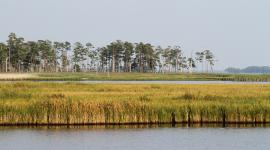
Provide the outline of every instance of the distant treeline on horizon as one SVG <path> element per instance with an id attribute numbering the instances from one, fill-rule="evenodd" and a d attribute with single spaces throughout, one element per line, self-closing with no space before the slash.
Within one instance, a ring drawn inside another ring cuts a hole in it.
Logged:
<path id="1" fill-rule="evenodd" d="M 238 68 L 230 67 L 226 69 L 225 68 L 225 72 L 230 73 L 252 73 L 257 74 L 255 73 L 260 74 L 270 74 L 270 67 L 268 66 L 250 66 L 242 69 Z"/>
<path id="2" fill-rule="evenodd" d="M 209 50 L 202 50 L 195 53 L 194 58 L 192 55 L 188 57 L 183 55 L 184 53 L 180 46 L 170 46 L 163 48 L 160 46 L 154 46 L 149 43 L 145 43 L 141 42 L 137 43 L 133 43 L 126 41 L 117 40 L 105 46 L 96 48 L 93 44 L 89 43 L 83 44 L 80 41 L 73 44 L 67 41 L 62 42 L 46 40 L 28 41 L 21 37 L 17 37 L 16 33 L 10 33 L 6 42 L 0 42 L 0 72 L 78 72 L 82 71 L 111 72 L 182 72 L 186 71 L 190 72 L 200 64 L 203 72 L 213 71 L 213 67 L 215 64 L 214 54 Z"/>

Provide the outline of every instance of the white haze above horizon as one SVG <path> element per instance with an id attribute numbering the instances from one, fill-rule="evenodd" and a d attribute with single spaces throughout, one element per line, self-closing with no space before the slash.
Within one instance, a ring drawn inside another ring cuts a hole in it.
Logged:
<path id="1" fill-rule="evenodd" d="M 165 47 L 169 45 L 180 45 L 184 51 L 186 56 L 190 56 L 192 52 L 200 51 L 204 49 L 209 49 L 213 51 L 218 61 L 215 67 L 216 70 L 222 70 L 228 67 L 232 66 L 241 68 L 252 65 L 263 66 L 270 66 L 270 7 L 270 0 L 228 0 L 224 1 L 210 0 L 0 0 L 0 41 L 5 42 L 10 32 L 14 32 L 28 40 L 48 39 L 53 41 L 90 42 L 97 46 L 103 46 L 117 39 L 133 42 L 147 42 Z"/>

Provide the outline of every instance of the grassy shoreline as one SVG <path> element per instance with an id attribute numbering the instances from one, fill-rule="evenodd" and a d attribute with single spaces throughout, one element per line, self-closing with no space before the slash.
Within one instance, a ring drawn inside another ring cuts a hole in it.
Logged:
<path id="1" fill-rule="evenodd" d="M 257 75 L 247 74 L 202 74 L 196 73 L 192 74 L 184 73 L 168 73 L 164 74 L 160 73 L 109 73 L 111 74 L 103 73 L 98 73 L 92 72 L 84 73 L 79 73 L 25 73 L 21 74 L 15 73 L 4 73 L 0 74 L 0 81 L 231 81 L 254 82 L 270 82 L 270 75 L 262 74 Z"/>
<path id="2" fill-rule="evenodd" d="M 12 82 L 8 83 L 0 83 L 0 125 L 18 125 L 97 125 L 157 124 L 177 124 L 181 123 L 192 124 L 206 124 L 210 123 L 231 124 L 265 124 L 270 123 L 270 85 L 225 85 L 221 84 L 201 85 L 168 85 L 146 84 L 93 84 L 71 83 L 45 83 L 23 82 Z"/>

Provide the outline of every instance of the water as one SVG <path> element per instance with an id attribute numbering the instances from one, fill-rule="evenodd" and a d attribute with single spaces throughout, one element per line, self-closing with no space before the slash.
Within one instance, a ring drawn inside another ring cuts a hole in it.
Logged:
<path id="1" fill-rule="evenodd" d="M 170 128 L 165 127 L 161 128 L 137 128 L 111 129 L 79 128 L 73 128 L 69 129 L 65 128 L 55 128 L 51 129 L 37 128 L 18 128 L 12 129 L 8 128 L 0 129 L 0 149 L 3 150 L 92 150 L 162 150 L 240 150 L 259 150 L 268 149 L 270 146 L 270 128 Z"/>
<path id="2" fill-rule="evenodd" d="M 270 82 L 248 82 L 230 81 L 34 81 L 37 82 L 45 82 L 62 83 L 78 83 L 95 84 L 270 84 Z"/>

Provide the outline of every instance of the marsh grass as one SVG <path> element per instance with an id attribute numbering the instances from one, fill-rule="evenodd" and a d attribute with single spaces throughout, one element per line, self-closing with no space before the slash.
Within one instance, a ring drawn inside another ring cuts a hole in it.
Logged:
<path id="1" fill-rule="evenodd" d="M 167 85 L 127 84 L 93 84 L 71 83 L 58 83 L 10 82 L 10 83 L 0 83 L 0 125 L 18 125 L 22 124 L 26 125 L 53 124 L 123 124 L 140 124 L 144 123 L 148 124 L 177 123 L 185 123 L 189 124 L 200 123 L 220 123 L 224 124 L 233 123 L 270 123 L 270 85 L 210 85 Z"/>
<path id="2" fill-rule="evenodd" d="M 218 74 L 212 73 L 208 74 L 204 73 L 196 73 L 192 74 L 184 73 L 164 73 L 166 74 L 158 73 L 110 73 L 110 76 L 106 73 L 84 72 L 73 73 L 69 72 L 67 73 L 61 72 L 63 73 L 32 73 L 28 74 L 26 73 L 22 74 L 18 73 L 8 74 L 0 74 L 0 81 L 16 81 L 20 80 L 35 81 L 100 81 L 104 80 L 111 81 L 241 81 L 245 82 L 249 81 L 254 82 L 263 82 L 270 81 L 270 75 L 256 74 Z"/>

